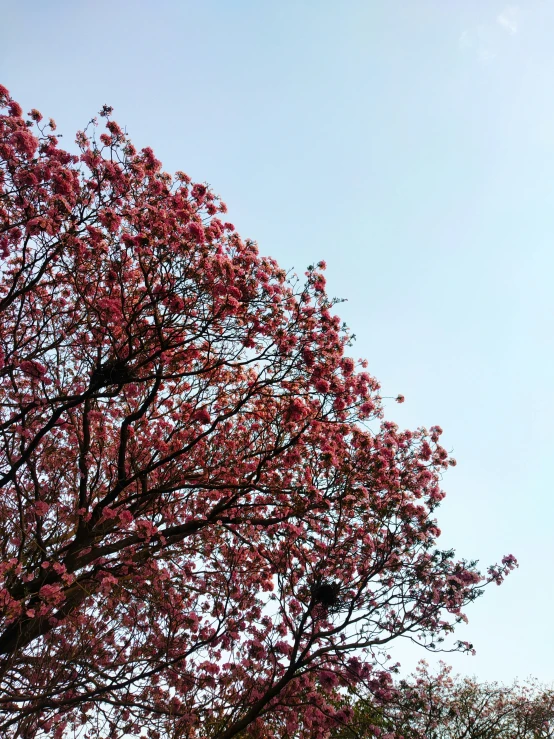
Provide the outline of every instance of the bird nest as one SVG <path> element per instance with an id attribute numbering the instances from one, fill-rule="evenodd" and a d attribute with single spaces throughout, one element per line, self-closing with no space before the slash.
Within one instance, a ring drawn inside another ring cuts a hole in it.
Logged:
<path id="1" fill-rule="evenodd" d="M 90 378 L 90 385 L 97 388 L 114 385 L 122 385 L 132 380 L 132 373 L 130 369 L 126 364 L 126 359 L 113 359 L 95 368 Z"/>
<path id="2" fill-rule="evenodd" d="M 311 592 L 313 606 L 317 606 L 321 609 L 328 613 L 335 613 L 340 611 L 344 605 L 343 601 L 340 596 L 341 588 L 341 583 L 325 580 L 318 580 L 312 585 Z"/>

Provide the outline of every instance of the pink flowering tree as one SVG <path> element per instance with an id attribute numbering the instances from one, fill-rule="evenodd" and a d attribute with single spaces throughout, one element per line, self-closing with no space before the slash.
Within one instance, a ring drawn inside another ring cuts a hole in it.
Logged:
<path id="1" fill-rule="evenodd" d="M 470 564 L 435 546 L 440 531 L 432 514 L 442 498 L 439 475 L 453 462 L 439 443 L 440 427 L 406 432 L 383 420 L 378 382 L 345 353 L 351 341 L 325 292 L 324 263 L 309 268 L 304 282 L 285 272 L 224 220 L 225 206 L 205 184 L 193 183 L 182 171 L 170 177 L 148 147 L 138 152 L 104 106 L 105 130 L 96 138 L 96 121 L 77 134 L 75 155 L 59 148 L 54 124 L 33 108 L 26 119 L 5 88 L 0 88 L 0 545 L 0 734 L 7 737 L 64 737 L 71 730 L 86 738 L 134 736 L 146 729 L 148 737 L 276 737 L 298 731 L 316 739 L 350 718 L 349 708 L 333 709 L 335 697 L 348 686 L 379 681 L 376 658 L 391 640 L 404 636 L 434 649 L 464 616 L 463 610 L 490 581 L 499 583 L 516 562 L 510 555 L 483 576 Z"/>
<path id="2" fill-rule="evenodd" d="M 474 678 L 451 676 L 451 668 L 442 662 L 434 674 L 423 659 L 408 680 L 390 681 L 386 695 L 364 687 L 355 699 L 356 688 L 349 699 L 342 699 L 344 705 L 349 705 L 353 711 L 353 718 L 346 724 L 331 731 L 332 739 L 552 739 L 554 735 L 554 689 L 540 684 L 535 680 L 507 685 L 495 683 L 479 682 Z"/>

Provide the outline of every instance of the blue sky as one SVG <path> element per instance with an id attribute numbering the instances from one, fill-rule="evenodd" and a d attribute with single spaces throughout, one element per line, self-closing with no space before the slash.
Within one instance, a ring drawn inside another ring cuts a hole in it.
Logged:
<path id="1" fill-rule="evenodd" d="M 349 300 L 337 308 L 357 337 L 353 355 L 367 359 L 386 396 L 406 395 L 404 406 L 388 401 L 387 417 L 408 428 L 441 424 L 444 443 L 459 462 L 442 480 L 448 495 L 437 514 L 443 546 L 486 566 L 512 552 L 521 564 L 500 588 L 493 586 L 468 611 L 469 625 L 459 629 L 456 637 L 475 643 L 478 656 L 445 655 L 456 671 L 484 679 L 508 681 L 533 675 L 546 682 L 554 681 L 554 644 L 549 630 L 553 611 L 552 462 L 554 323 L 553 259 L 554 219 L 554 1 L 530 0 L 515 6 L 492 0 L 405 0 L 394 3 L 372 0 L 205 1 L 51 0 L 46 3 L 0 0 L 3 30 L 0 52 L 0 80 L 27 111 L 31 106 L 56 119 L 64 146 L 71 148 L 75 134 L 107 102 L 139 146 L 151 145 L 167 171 L 181 169 L 221 194 L 241 235 L 257 239 L 260 251 L 301 272 L 313 261 L 326 259 L 329 293 Z M 390 650 L 407 670 L 428 653 L 401 645 Z"/>

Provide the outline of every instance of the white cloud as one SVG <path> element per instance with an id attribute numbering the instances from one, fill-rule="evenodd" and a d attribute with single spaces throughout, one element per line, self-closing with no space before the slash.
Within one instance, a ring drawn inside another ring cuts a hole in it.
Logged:
<path id="1" fill-rule="evenodd" d="M 505 32 L 512 36 L 519 32 L 521 13 L 519 6 L 506 6 L 496 18 L 496 23 L 490 22 L 476 26 L 462 31 L 458 38 L 458 46 L 461 51 L 476 57 L 481 63 L 488 63 L 495 59 L 500 45 L 502 49 L 501 36 Z"/>
<path id="2" fill-rule="evenodd" d="M 515 35 L 518 30 L 518 24 L 519 8 L 511 6 L 513 7 L 506 7 L 497 17 L 497 23 L 511 35 Z"/>

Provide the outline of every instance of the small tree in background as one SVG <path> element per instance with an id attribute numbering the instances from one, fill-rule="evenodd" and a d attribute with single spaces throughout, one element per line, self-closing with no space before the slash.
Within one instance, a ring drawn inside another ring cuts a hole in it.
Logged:
<path id="1" fill-rule="evenodd" d="M 74 726 L 87 738 L 138 735 L 144 726 L 149 737 L 283 736 L 296 732 L 317 739 L 352 717 L 349 707 L 335 708 L 341 689 L 388 679 L 374 656 L 394 638 L 409 637 L 432 649 L 464 618 L 463 609 L 491 581 L 499 583 L 516 562 L 511 555 L 482 578 L 473 562 L 455 561 L 453 552 L 435 548 L 439 530 L 432 514 L 443 497 L 438 477 L 453 461 L 439 444 L 440 428 L 403 431 L 383 420 L 378 382 L 344 353 L 351 341 L 325 292 L 324 263 L 309 268 L 303 285 L 221 219 L 226 207 L 204 184 L 192 183 L 185 174 L 167 175 L 149 147 L 138 152 L 104 106 L 106 129 L 98 139 L 86 132 L 77 133 L 78 156 L 59 149 L 53 120 L 46 126 L 35 109 L 25 121 L 20 106 L 0 87 L 0 429 L 0 545 L 0 732 L 7 737 L 62 736 Z"/>
<path id="2" fill-rule="evenodd" d="M 400 680 L 390 685 L 386 695 L 366 688 L 355 697 L 356 690 L 352 691 L 350 698 L 343 698 L 343 704 L 352 707 L 353 717 L 348 724 L 330 732 L 333 739 L 430 739 L 551 739 L 554 735 L 554 689 L 541 685 L 534 679 L 522 684 L 515 682 L 509 686 L 496 683 L 479 682 L 474 678 L 451 677 L 451 668 L 441 662 L 437 672 L 433 675 L 425 661 L 421 661 L 415 673 L 406 680 Z"/>

